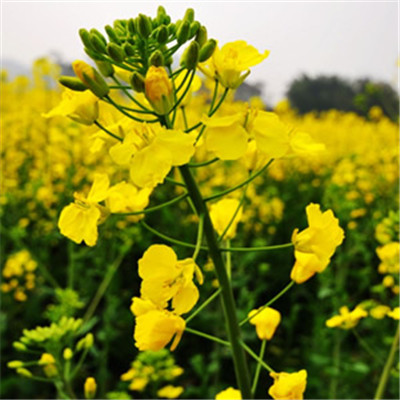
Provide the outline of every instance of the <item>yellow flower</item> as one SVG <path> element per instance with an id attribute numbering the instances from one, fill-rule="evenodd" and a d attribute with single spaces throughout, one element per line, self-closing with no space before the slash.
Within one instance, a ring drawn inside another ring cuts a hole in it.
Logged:
<path id="1" fill-rule="evenodd" d="M 143 256 L 139 261 L 139 275 L 143 280 L 141 286 L 141 295 L 143 299 L 148 299 L 160 308 L 166 308 L 169 300 L 172 300 L 172 307 L 175 313 L 180 314 L 189 312 L 194 306 L 198 300 L 199 294 L 197 287 L 193 284 L 193 276 L 195 272 L 199 274 L 199 269 L 191 258 L 179 261 L 173 249 L 164 245 L 152 245 L 146 251 Z"/>
<path id="2" fill-rule="evenodd" d="M 195 135 L 186 134 L 180 130 L 169 130 L 162 127 L 151 127 L 145 124 L 136 124 L 125 137 L 122 143 L 118 143 L 110 149 L 110 155 L 114 162 L 121 165 L 130 164 L 130 177 L 134 184 L 140 187 L 153 188 L 158 184 L 163 182 L 165 178 L 173 166 L 178 166 L 186 164 L 190 159 L 194 153 Z"/>
<path id="3" fill-rule="evenodd" d="M 97 384 L 94 378 L 93 377 L 89 377 L 85 380 L 84 387 L 84 393 L 85 399 L 93 399 L 95 396 L 97 389 Z"/>
<path id="4" fill-rule="evenodd" d="M 331 318 L 326 321 L 326 326 L 330 328 L 338 327 L 342 329 L 351 329 L 357 325 L 360 319 L 366 317 L 368 314 L 362 307 L 358 306 L 352 311 L 350 312 L 347 306 L 344 306 L 339 309 L 340 315 L 337 315 Z"/>
<path id="5" fill-rule="evenodd" d="M 135 391 L 140 391 L 144 390 L 147 385 L 149 381 L 149 379 L 144 377 L 135 377 L 132 381 L 129 386 L 129 389 Z M 131 380 L 129 379 L 123 379 L 126 380 Z"/>
<path id="6" fill-rule="evenodd" d="M 179 343 L 185 329 L 185 321 L 180 317 L 166 310 L 159 310 L 155 309 L 140 315 L 136 317 L 136 322 L 134 336 L 136 346 L 140 351 L 149 350 L 157 351 L 163 348 L 174 338 L 170 348 L 172 352 Z"/>
<path id="7" fill-rule="evenodd" d="M 218 393 L 215 397 L 216 400 L 241 400 L 242 398 L 242 396 L 240 390 L 230 387 Z"/>
<path id="8" fill-rule="evenodd" d="M 79 244 L 83 241 L 89 246 L 93 246 L 97 243 L 98 233 L 97 226 L 102 216 L 103 208 L 97 203 L 106 199 L 108 194 L 109 180 L 107 174 L 96 174 L 91 190 L 86 198 L 75 193 L 75 202 L 70 204 L 63 209 L 59 217 L 58 226 L 62 234 L 75 242 Z"/>
<path id="9" fill-rule="evenodd" d="M 394 286 L 395 282 L 394 277 L 390 275 L 386 275 L 383 280 L 382 283 L 383 286 L 389 288 L 393 286 Z"/>
<path id="10" fill-rule="evenodd" d="M 395 320 L 400 320 L 400 307 L 395 307 L 394 309 L 387 313 L 387 317 L 388 315 L 389 317 L 394 319 Z"/>
<path id="11" fill-rule="evenodd" d="M 265 59 L 269 55 L 269 51 L 265 51 L 263 54 L 259 53 L 257 49 L 242 40 L 231 42 L 226 44 L 220 49 L 217 47 L 214 52 L 211 61 L 215 70 L 215 75 L 222 85 L 227 88 L 236 89 L 244 80 L 248 76 L 250 72 L 249 68 L 258 64 Z"/>
<path id="12" fill-rule="evenodd" d="M 378 247 L 376 251 L 379 258 L 380 258 L 381 262 L 378 268 L 378 272 L 383 274 L 388 273 L 394 273 L 398 274 L 400 270 L 399 261 L 400 243 L 396 242 L 391 242 L 383 246 Z"/>
<path id="13" fill-rule="evenodd" d="M 339 225 L 339 219 L 335 218 L 331 209 L 322 213 L 319 205 L 311 203 L 306 208 L 307 216 L 309 227 L 299 233 L 297 228 L 293 231 L 292 239 L 295 249 L 295 255 L 296 261 L 291 273 L 291 279 L 298 283 L 302 283 L 309 279 L 317 273 L 323 272 L 328 265 L 336 249 L 342 242 L 344 238 L 344 231 Z"/>
<path id="14" fill-rule="evenodd" d="M 250 311 L 248 315 L 251 319 L 248 321 L 252 324 L 256 326 L 256 331 L 258 336 L 260 340 L 271 340 L 281 320 L 281 315 L 278 311 L 270 307 L 266 307 L 260 311 L 259 313 L 257 309 Z"/>
<path id="15" fill-rule="evenodd" d="M 378 305 L 369 310 L 370 316 L 375 319 L 382 319 L 386 316 L 389 311 L 390 313 L 390 307 L 383 305 Z"/>
<path id="16" fill-rule="evenodd" d="M 299 400 L 303 399 L 303 395 L 306 388 L 307 378 L 307 371 L 303 369 L 298 372 L 293 373 L 289 373 L 283 372 L 279 373 L 271 372 L 270 375 L 274 380 L 274 384 L 270 387 L 268 392 L 273 399 L 279 400 L 283 400 L 294 399 Z"/>
<path id="17" fill-rule="evenodd" d="M 183 393 L 184 389 L 183 387 L 179 386 L 178 387 L 170 385 L 167 385 L 157 391 L 157 396 L 160 398 L 171 399 L 175 399 L 177 398 Z"/>
<path id="18" fill-rule="evenodd" d="M 247 148 L 248 134 L 243 126 L 244 120 L 244 115 L 237 113 L 237 114 L 221 117 L 203 118 L 203 122 L 206 126 L 205 132 L 205 143 L 208 151 L 214 152 L 216 156 L 223 160 L 234 160 L 238 159 L 244 155 Z"/>
<path id="19" fill-rule="evenodd" d="M 147 72 L 145 79 L 145 94 L 147 99 L 152 106 L 154 110 L 157 114 L 162 115 L 168 114 L 172 107 L 174 103 L 173 88 L 171 80 L 170 80 L 166 71 L 163 67 L 150 66 Z"/>
<path id="20" fill-rule="evenodd" d="M 210 216 L 214 227 L 220 236 L 224 231 L 230 222 L 233 217 L 234 219 L 231 225 L 225 235 L 225 239 L 230 239 L 234 237 L 236 233 L 237 225 L 240 221 L 242 217 L 242 208 L 240 208 L 235 217 L 234 217 L 235 212 L 240 202 L 236 199 L 223 199 L 211 205 L 210 212 Z"/>
<path id="21" fill-rule="evenodd" d="M 38 363 L 38 364 L 43 366 L 43 370 L 46 376 L 50 378 L 56 376 L 58 373 L 56 365 L 55 358 L 49 353 L 43 353 Z"/>
<path id="22" fill-rule="evenodd" d="M 46 118 L 51 118 L 57 116 L 61 116 L 68 117 L 77 122 L 87 125 L 92 125 L 97 118 L 98 118 L 99 112 L 98 98 L 92 93 L 90 91 L 78 92 L 67 89 L 65 89 L 62 95 L 62 100 L 55 108 L 44 114 L 41 115 Z"/>

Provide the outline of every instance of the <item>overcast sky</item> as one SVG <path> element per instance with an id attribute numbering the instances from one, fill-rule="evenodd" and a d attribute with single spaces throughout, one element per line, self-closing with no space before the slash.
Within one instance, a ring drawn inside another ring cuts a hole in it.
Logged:
<path id="1" fill-rule="evenodd" d="M 208 28 L 209 36 L 217 39 L 221 44 L 242 38 L 262 51 L 266 49 L 271 51 L 270 56 L 261 64 L 253 68 L 248 82 L 261 82 L 264 86 L 264 97 L 270 105 L 283 97 L 288 84 L 303 72 L 312 76 L 319 74 L 336 74 L 349 78 L 369 77 L 397 85 L 398 34 L 398 1 L 322 1 L 260 2 L 242 1 L 238 2 L 208 1 L 132 1 L 126 2 L 76 1 L 23 1 L 6 1 L 2 0 L 2 59 L 6 65 L 11 60 L 29 66 L 35 58 L 55 53 L 65 61 L 86 58 L 77 32 L 81 28 L 96 28 L 102 31 L 104 26 L 112 23 L 114 19 L 127 19 L 141 13 L 155 16 L 158 4 L 162 4 L 174 20 L 181 18 L 189 5 L 195 9 L 197 19 Z"/>

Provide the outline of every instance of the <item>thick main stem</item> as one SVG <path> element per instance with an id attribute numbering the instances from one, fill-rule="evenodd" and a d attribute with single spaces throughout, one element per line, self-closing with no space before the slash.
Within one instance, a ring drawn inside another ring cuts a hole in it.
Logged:
<path id="1" fill-rule="evenodd" d="M 252 398 L 250 379 L 245 353 L 240 343 L 240 330 L 237 318 L 235 303 L 231 286 L 224 263 L 221 252 L 208 211 L 202 196 L 188 166 L 181 166 L 180 170 L 190 196 L 198 214 L 203 216 L 204 220 L 203 230 L 208 245 L 209 253 L 214 265 L 221 289 L 222 302 L 226 322 L 228 337 L 232 350 L 235 371 L 237 382 L 243 398 L 248 399 Z"/>

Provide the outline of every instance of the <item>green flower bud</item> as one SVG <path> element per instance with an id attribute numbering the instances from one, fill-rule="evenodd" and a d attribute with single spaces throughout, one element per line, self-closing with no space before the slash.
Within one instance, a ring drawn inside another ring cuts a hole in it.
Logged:
<path id="1" fill-rule="evenodd" d="M 134 56 L 135 54 L 135 47 L 130 44 L 126 42 L 125 44 L 124 42 L 123 48 L 122 46 L 124 52 L 128 57 L 130 56 Z"/>
<path id="2" fill-rule="evenodd" d="M 107 43 L 107 42 L 103 34 L 101 33 L 96 29 L 92 28 L 90 31 L 91 36 L 92 35 L 96 35 L 103 43 L 105 46 Z"/>
<path id="3" fill-rule="evenodd" d="M 63 357 L 65 360 L 69 360 L 73 357 L 73 353 L 71 349 L 69 348 L 65 348 L 63 352 Z"/>
<path id="4" fill-rule="evenodd" d="M 120 44 L 121 42 L 114 30 L 110 25 L 106 25 L 105 28 L 105 30 L 108 36 L 110 41 L 117 44 Z"/>
<path id="5" fill-rule="evenodd" d="M 151 55 L 149 59 L 149 64 L 154 66 L 159 67 L 164 65 L 164 57 L 161 51 L 159 50 L 155 50 Z"/>
<path id="6" fill-rule="evenodd" d="M 188 21 L 184 20 L 184 21 L 180 23 L 179 27 L 177 30 L 177 35 L 176 33 L 177 39 L 177 41 L 180 45 L 186 42 L 188 39 L 190 31 L 190 24 Z"/>
<path id="7" fill-rule="evenodd" d="M 25 368 L 19 368 L 15 371 L 20 375 L 28 378 L 31 378 L 32 377 L 32 373 L 28 370 Z"/>
<path id="8" fill-rule="evenodd" d="M 135 27 L 137 32 L 142 38 L 147 39 L 150 35 L 152 31 L 152 26 L 150 18 L 143 14 L 139 14 L 135 21 Z"/>
<path id="9" fill-rule="evenodd" d="M 181 65 L 188 69 L 189 70 L 195 69 L 199 60 L 199 46 L 197 42 L 196 41 L 192 41 L 188 47 L 185 50 L 181 59 Z"/>
<path id="10" fill-rule="evenodd" d="M 85 337 L 84 340 L 85 338 L 85 348 L 89 349 L 93 346 L 94 338 L 92 333 L 88 333 Z"/>
<path id="11" fill-rule="evenodd" d="M 122 48 L 118 45 L 112 42 L 109 42 L 107 46 L 107 52 L 112 59 L 116 62 L 120 63 L 124 61 L 125 55 L 125 54 Z"/>
<path id="12" fill-rule="evenodd" d="M 195 13 L 193 9 L 192 8 L 188 8 L 185 13 L 184 20 L 189 21 L 187 22 L 192 23 L 194 21 Z"/>
<path id="13" fill-rule="evenodd" d="M 211 57 L 215 49 L 217 44 L 216 40 L 213 39 L 209 39 L 201 48 L 199 54 L 199 62 L 203 62 L 205 61 Z"/>
<path id="14" fill-rule="evenodd" d="M 85 52 L 91 59 L 96 60 L 104 60 L 104 56 L 100 54 L 97 52 L 85 47 L 84 50 Z"/>
<path id="15" fill-rule="evenodd" d="M 95 50 L 93 47 L 93 46 L 90 39 L 90 35 L 88 31 L 85 29 L 83 28 L 79 30 L 79 35 L 85 47 L 89 48 L 91 50 Z"/>
<path id="16" fill-rule="evenodd" d="M 13 360 L 15 361 L 11 361 L 7 363 L 7 367 L 10 368 L 14 369 L 18 368 L 23 367 L 24 363 L 22 361 L 18 360 Z"/>
<path id="17" fill-rule="evenodd" d="M 107 61 L 100 61 L 96 60 L 95 62 L 101 74 L 106 77 L 110 77 L 113 76 L 114 72 L 114 69 L 111 63 Z"/>
<path id="18" fill-rule="evenodd" d="M 135 71 L 132 75 L 130 81 L 130 83 L 132 87 L 135 91 L 140 93 L 145 91 L 145 78 L 139 73 Z"/>
<path id="19" fill-rule="evenodd" d="M 129 34 L 132 36 L 136 33 L 135 24 L 135 20 L 132 18 L 128 20 L 128 22 L 127 26 Z"/>
<path id="20" fill-rule="evenodd" d="M 163 44 L 165 44 L 168 40 L 168 30 L 166 26 L 165 25 L 161 25 L 158 30 L 156 38 L 157 38 L 158 43 Z"/>
<path id="21" fill-rule="evenodd" d="M 59 83 L 64 86 L 72 90 L 77 91 L 83 91 L 87 90 L 87 88 L 82 82 L 80 79 L 73 77 L 65 76 L 61 76 L 59 79 Z"/>
<path id="22" fill-rule="evenodd" d="M 200 47 L 202 47 L 205 43 L 206 42 L 208 37 L 207 32 L 207 30 L 205 26 L 200 26 L 197 32 L 195 40 L 198 42 Z"/>
<path id="23" fill-rule="evenodd" d="M 92 44 L 92 46 L 95 50 L 96 51 L 100 53 L 107 53 L 106 46 L 103 42 L 97 35 L 91 34 L 90 35 L 90 40 Z"/>
<path id="24" fill-rule="evenodd" d="M 171 23 L 167 25 L 168 35 L 174 35 L 177 29 L 176 24 Z"/>
<path id="25" fill-rule="evenodd" d="M 190 24 L 190 26 L 189 39 L 193 38 L 197 33 L 200 27 L 200 23 L 197 21 L 195 21 Z"/>
<path id="26" fill-rule="evenodd" d="M 15 341 L 12 345 L 13 345 L 14 349 L 18 350 L 19 351 L 26 351 L 27 349 L 27 348 L 23 343 Z"/>
<path id="27" fill-rule="evenodd" d="M 159 7 L 158 5 L 157 12 L 157 17 L 161 17 L 162 18 L 167 15 L 166 11 L 164 7 L 160 5 Z"/>

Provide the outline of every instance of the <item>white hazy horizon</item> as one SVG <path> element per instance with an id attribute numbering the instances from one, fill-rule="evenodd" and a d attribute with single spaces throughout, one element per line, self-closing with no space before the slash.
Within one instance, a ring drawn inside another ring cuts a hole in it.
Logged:
<path id="1" fill-rule="evenodd" d="M 2 0 L 1 55 L 2 62 L 21 64 L 28 69 L 34 60 L 42 56 L 55 55 L 64 62 L 86 58 L 78 33 L 79 28 L 96 28 L 104 33 L 104 26 L 111 23 L 116 19 L 127 19 L 140 13 L 155 16 L 158 5 L 163 5 L 174 20 L 182 18 L 187 7 L 194 8 L 197 20 L 206 26 L 210 37 L 217 39 L 220 44 L 241 39 L 245 40 L 261 51 L 268 49 L 271 53 L 265 61 L 252 69 L 248 82 L 262 85 L 264 99 L 271 105 L 283 97 L 290 83 L 302 74 L 311 76 L 324 75 L 336 75 L 349 79 L 368 78 L 397 86 L 399 48 L 398 43 L 398 31 L 399 7 L 397 1 L 323 1 L 317 2 L 293 1 L 289 2 L 251 1 L 232 2 L 216 1 L 170 1 L 148 2 L 52 1 L 11 1 Z"/>

